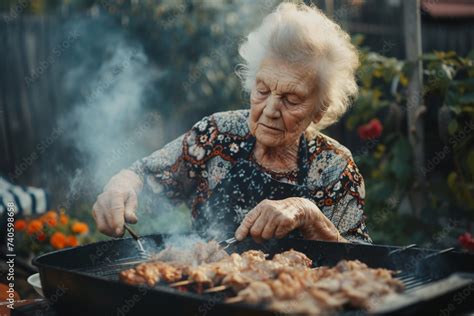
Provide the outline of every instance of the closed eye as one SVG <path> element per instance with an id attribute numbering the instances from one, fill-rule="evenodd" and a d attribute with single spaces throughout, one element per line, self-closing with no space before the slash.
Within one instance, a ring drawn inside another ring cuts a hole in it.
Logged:
<path id="1" fill-rule="evenodd" d="M 299 102 L 291 101 L 287 98 L 289 97 L 285 97 L 284 100 L 285 103 L 291 106 L 294 106 L 299 104 Z"/>

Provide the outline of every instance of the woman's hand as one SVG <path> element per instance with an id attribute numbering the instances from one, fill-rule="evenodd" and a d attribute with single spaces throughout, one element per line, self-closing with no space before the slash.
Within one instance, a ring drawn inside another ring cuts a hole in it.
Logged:
<path id="1" fill-rule="evenodd" d="M 138 219 L 135 213 L 137 206 L 137 194 L 143 185 L 138 175 L 128 170 L 123 170 L 113 177 L 104 188 L 104 192 L 99 195 L 93 207 L 92 213 L 99 231 L 107 235 L 114 237 L 122 236 L 124 232 L 124 223 L 136 223 Z"/>
<path id="2" fill-rule="evenodd" d="M 319 209 L 314 203 L 307 199 L 297 197 L 293 197 L 282 200 L 264 200 L 248 213 L 235 233 L 236 239 L 241 240 L 250 234 L 257 242 L 274 238 L 281 238 L 285 236 L 294 229 L 299 228 L 305 239 L 313 239 L 335 241 L 346 241 L 340 235 L 337 229 L 334 225 Z"/>

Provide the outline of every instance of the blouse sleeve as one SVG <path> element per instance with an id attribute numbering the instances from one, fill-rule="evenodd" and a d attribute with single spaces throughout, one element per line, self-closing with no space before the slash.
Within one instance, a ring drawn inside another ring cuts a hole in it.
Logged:
<path id="1" fill-rule="evenodd" d="M 343 170 L 338 179 L 328 190 L 327 194 L 334 196 L 331 203 L 330 211 L 323 212 L 330 215 L 329 218 L 340 232 L 341 236 L 350 241 L 355 242 L 361 242 L 372 243 L 365 222 L 366 217 L 363 210 L 365 199 L 365 188 L 363 178 L 351 157 L 346 167 Z"/>
<path id="2" fill-rule="evenodd" d="M 129 169 L 139 175 L 144 184 L 144 190 L 150 191 L 156 195 L 162 195 L 175 205 L 181 202 L 189 202 L 190 192 L 194 192 L 199 185 L 206 180 L 202 175 L 200 170 L 204 170 L 205 162 L 208 158 L 206 155 L 212 146 L 209 140 L 211 138 L 206 134 L 210 133 L 210 118 L 206 117 L 194 125 L 192 129 L 187 132 L 150 155 L 135 162 Z"/>

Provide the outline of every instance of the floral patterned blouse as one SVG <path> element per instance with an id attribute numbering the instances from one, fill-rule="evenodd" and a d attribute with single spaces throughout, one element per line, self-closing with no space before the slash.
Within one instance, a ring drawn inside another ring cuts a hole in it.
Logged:
<path id="1" fill-rule="evenodd" d="M 248 118 L 249 110 L 238 110 L 217 113 L 204 118 L 194 125 L 189 131 L 150 155 L 135 162 L 130 169 L 140 176 L 144 184 L 144 188 L 159 196 L 164 196 L 174 205 L 184 202 L 190 208 L 195 219 L 200 216 L 199 207 L 208 200 L 217 184 L 222 180 L 237 161 L 237 154 L 249 137 Z M 331 138 L 319 133 L 312 139 L 307 139 L 308 174 L 303 184 L 312 192 L 312 200 L 319 208 L 335 225 L 343 237 L 351 241 L 371 242 L 365 223 L 365 216 L 363 211 L 365 192 L 363 180 L 349 150 Z M 298 170 L 286 172 L 274 172 L 256 164 L 262 171 L 280 182 L 295 183 Z M 251 154 L 249 159 L 255 159 Z"/>

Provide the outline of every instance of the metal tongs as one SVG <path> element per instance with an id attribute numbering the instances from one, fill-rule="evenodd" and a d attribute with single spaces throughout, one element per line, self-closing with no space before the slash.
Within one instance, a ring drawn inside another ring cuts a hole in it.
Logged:
<path id="1" fill-rule="evenodd" d="M 144 248 L 142 243 L 141 243 L 139 235 L 130 227 L 125 223 L 124 226 L 125 230 L 127 230 L 134 240 L 137 242 L 139 250 L 140 255 L 146 259 L 151 259 L 152 257 L 152 255 L 147 252 Z"/>
<path id="2" fill-rule="evenodd" d="M 224 240 L 218 242 L 218 244 L 222 246 L 222 249 L 226 249 L 231 245 L 237 242 L 238 241 L 235 237 L 231 237 L 231 238 Z"/>

